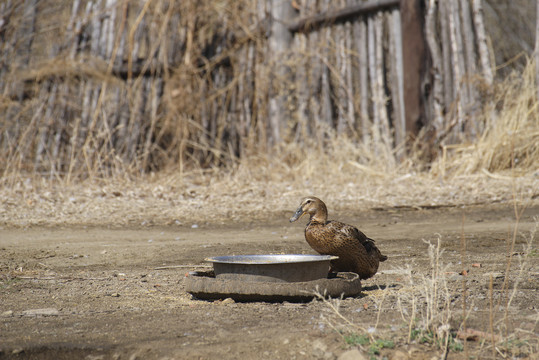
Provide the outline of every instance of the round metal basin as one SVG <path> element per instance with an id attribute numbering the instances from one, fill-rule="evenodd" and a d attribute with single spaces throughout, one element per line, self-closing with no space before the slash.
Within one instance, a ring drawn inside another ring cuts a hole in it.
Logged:
<path id="1" fill-rule="evenodd" d="M 249 281 L 282 282 L 301 282 L 310 281 L 327 278 L 331 261 L 339 257 L 327 255 L 315 255 L 287 254 L 285 255 L 249 255 L 221 256 L 204 259 L 213 263 L 215 275 L 217 279 L 223 279 Z"/>

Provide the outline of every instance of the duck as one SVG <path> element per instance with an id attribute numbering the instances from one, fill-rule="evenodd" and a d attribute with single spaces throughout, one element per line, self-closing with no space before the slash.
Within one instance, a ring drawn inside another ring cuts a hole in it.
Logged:
<path id="1" fill-rule="evenodd" d="M 305 231 L 305 238 L 308 244 L 317 252 L 322 255 L 329 255 L 338 256 L 338 259 L 330 261 L 330 272 L 352 272 L 358 274 L 361 279 L 367 279 L 375 275 L 378 270 L 379 263 L 387 260 L 387 256 L 383 255 L 377 247 L 374 241 L 355 227 L 338 221 L 328 220 L 328 213 L 326 205 L 323 201 L 313 196 L 303 197 L 298 208 L 290 219 L 290 222 L 294 222 L 300 219 L 306 213 L 309 217 L 309 221 L 306 226 Z"/>

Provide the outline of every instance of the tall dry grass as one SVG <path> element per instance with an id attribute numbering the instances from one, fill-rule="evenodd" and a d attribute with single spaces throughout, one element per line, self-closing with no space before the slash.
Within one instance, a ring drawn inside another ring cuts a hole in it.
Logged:
<path id="1" fill-rule="evenodd" d="M 535 71 L 531 60 L 521 73 L 514 72 L 504 81 L 496 85 L 494 89 L 489 89 L 489 101 L 483 105 L 483 110 L 478 119 L 484 126 L 482 133 L 468 143 L 444 146 L 441 155 L 432 167 L 432 173 L 450 176 L 456 176 L 470 174 L 503 172 L 511 169 L 515 176 L 525 175 L 535 171 L 539 168 L 539 112 L 536 92 L 537 86 L 534 79 Z"/>

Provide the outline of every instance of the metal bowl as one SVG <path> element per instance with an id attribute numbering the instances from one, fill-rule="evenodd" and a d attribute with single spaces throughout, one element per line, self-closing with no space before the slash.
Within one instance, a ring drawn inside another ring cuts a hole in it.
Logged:
<path id="1" fill-rule="evenodd" d="M 325 255 L 315 255 L 288 254 L 284 255 L 249 255 L 221 256 L 204 259 L 213 263 L 214 270 L 216 278 L 223 279 L 249 281 L 282 282 L 301 282 L 310 281 L 327 278 L 329 270 L 330 261 L 339 258 L 335 256 Z"/>

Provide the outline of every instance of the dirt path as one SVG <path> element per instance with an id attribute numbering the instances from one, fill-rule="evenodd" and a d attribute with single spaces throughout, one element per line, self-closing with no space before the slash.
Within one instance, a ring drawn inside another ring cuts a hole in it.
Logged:
<path id="1" fill-rule="evenodd" d="M 56 228 L 0 229 L 0 358 L 70 359 L 75 358 L 102 359 L 202 358 L 333 359 L 358 346 L 365 353 L 375 354 L 373 342 L 369 345 L 342 338 L 347 334 L 362 334 L 358 328 L 352 329 L 322 301 L 313 301 L 305 304 L 219 301 L 212 302 L 193 299 L 185 290 L 184 279 L 187 272 L 205 266 L 204 257 L 230 254 L 313 253 L 303 238 L 303 224 L 289 224 L 286 217 L 257 221 L 222 225 L 193 224 L 163 227 L 117 228 L 82 227 Z M 519 274 L 519 256 L 536 223 L 533 217 L 539 215 L 539 206 L 528 208 L 521 219 L 511 269 L 507 274 L 508 246 L 515 222 L 511 205 L 497 205 L 488 207 L 354 212 L 329 216 L 354 224 L 376 240 L 379 246 L 389 257 L 375 277 L 363 283 L 365 290 L 361 297 L 344 299 L 339 304 L 345 318 L 373 334 L 373 339 L 393 341 L 394 346 L 381 346 L 379 358 L 383 356 L 420 359 L 440 355 L 444 348 L 416 339 L 408 343 L 412 299 L 417 300 L 417 310 L 427 303 L 419 283 L 411 280 L 428 278 L 431 271 L 427 245 L 422 239 L 435 243 L 439 233 L 443 249 L 444 276 L 447 281 L 451 317 L 447 322 L 455 334 L 463 320 L 463 290 L 465 284 L 468 310 L 467 327 L 487 332 L 492 314 L 494 332 L 507 342 L 497 344 L 499 353 L 520 357 L 537 352 L 539 267 L 537 244 L 528 253 L 525 273 Z M 470 354 L 492 356 L 490 341 L 466 343 Z M 492 299 L 504 306 L 489 310 L 491 274 L 493 281 Z M 517 288 L 506 311 L 505 304 L 511 291 L 502 291 L 504 284 L 512 290 L 517 280 Z M 449 352 L 449 358 L 460 358 L 464 354 L 456 347 Z M 466 240 L 466 253 L 462 254 L 462 233 Z M 178 264 L 185 267 L 157 269 Z M 419 311 L 414 315 L 421 321 L 423 313 Z M 463 269 L 468 271 L 466 276 L 459 275 Z M 333 328 L 342 329 L 342 336 Z"/>

